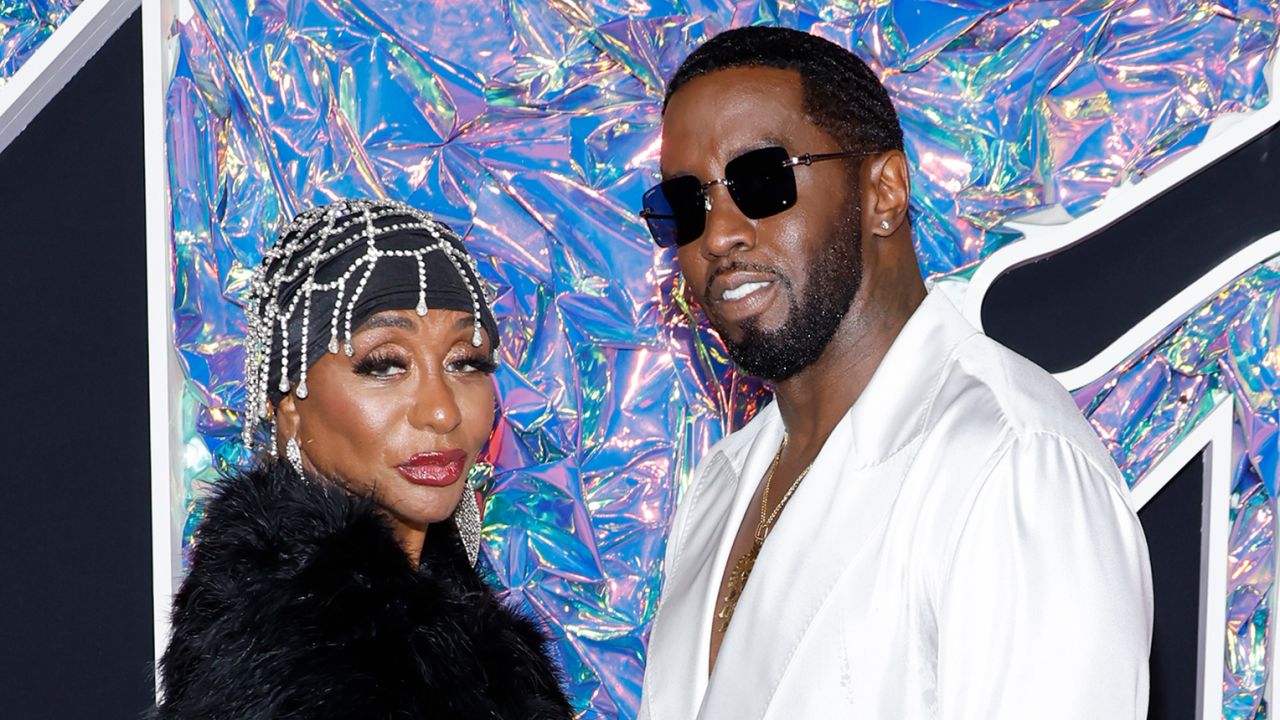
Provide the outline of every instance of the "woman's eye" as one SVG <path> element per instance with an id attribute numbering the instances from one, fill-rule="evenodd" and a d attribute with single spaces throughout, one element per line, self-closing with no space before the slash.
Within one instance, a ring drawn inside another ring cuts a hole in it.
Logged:
<path id="1" fill-rule="evenodd" d="M 370 354 L 357 363 L 354 368 L 354 373 L 380 378 L 392 377 L 407 372 L 407 363 L 398 357 L 389 355 Z"/>
<path id="2" fill-rule="evenodd" d="M 456 359 L 449 362 L 447 367 L 451 372 L 492 374 L 497 368 L 496 362 L 490 357 L 486 355 L 479 355 L 477 356 L 465 357 Z"/>

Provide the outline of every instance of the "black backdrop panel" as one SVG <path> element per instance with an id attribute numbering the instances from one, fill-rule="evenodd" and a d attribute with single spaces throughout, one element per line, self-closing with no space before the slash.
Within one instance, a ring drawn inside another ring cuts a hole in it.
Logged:
<path id="1" fill-rule="evenodd" d="M 1201 453 L 1184 467 L 1138 512 L 1150 548 L 1155 606 L 1151 662 L 1151 691 L 1148 717 L 1154 720 L 1195 720 L 1196 714 L 1198 648 L 1199 644 L 1202 514 L 1205 462 Z M 1215 658 L 1209 662 L 1213 672 L 1221 673 L 1221 659 Z"/>
<path id="2" fill-rule="evenodd" d="M 3 396 L 3 478 L 0 493 L 0 718 L 135 718 L 149 703 L 153 632 L 152 619 L 141 36 L 140 13 L 135 13 L 87 65 L 0 155 L 0 321 L 7 347 L 0 355 Z"/>
<path id="3" fill-rule="evenodd" d="M 989 335 L 1054 373 L 1070 369 L 1090 359 L 1173 296 L 1238 251 L 1280 229 L 1280 126 L 1275 127 L 1157 198 L 1072 247 L 1006 272 L 993 282 L 983 301 L 982 324 Z"/>

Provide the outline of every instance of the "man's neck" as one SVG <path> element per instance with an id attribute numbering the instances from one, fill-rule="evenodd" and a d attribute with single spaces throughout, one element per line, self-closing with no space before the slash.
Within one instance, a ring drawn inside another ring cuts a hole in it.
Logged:
<path id="1" fill-rule="evenodd" d="M 815 457 L 836 425 L 862 394 L 890 347 L 925 296 L 923 284 L 890 297 L 868 301 L 856 300 L 837 332 L 818 359 L 799 373 L 775 385 L 774 394 L 789 437 L 788 445 L 803 458 Z"/>

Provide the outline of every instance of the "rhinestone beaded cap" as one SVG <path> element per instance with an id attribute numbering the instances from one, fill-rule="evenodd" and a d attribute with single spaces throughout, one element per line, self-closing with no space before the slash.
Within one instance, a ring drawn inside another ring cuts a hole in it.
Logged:
<path id="1" fill-rule="evenodd" d="M 270 363 L 277 363 L 281 370 L 278 390 L 286 395 L 291 389 L 300 400 L 307 396 L 307 351 L 313 297 L 320 293 L 337 294 L 329 326 L 328 352 L 352 355 L 352 319 L 355 307 L 380 262 L 413 262 L 418 270 L 419 299 L 415 309 L 419 316 L 427 315 L 425 258 L 432 253 L 442 253 L 456 269 L 471 297 L 474 326 L 472 344 L 482 345 L 481 303 L 487 302 L 478 284 L 479 272 L 471 256 L 451 243 L 447 236 L 457 238 L 451 230 L 416 208 L 397 201 L 345 200 L 304 211 L 283 229 L 276 244 L 266 252 L 252 279 L 248 296 L 245 373 L 246 409 L 242 437 L 245 446 L 252 449 L 256 430 L 270 418 Z M 361 242 L 367 246 L 336 279 L 322 283 L 316 281 L 316 273 L 328 261 Z M 377 240 L 407 231 L 422 231 L 422 247 L 410 249 L 380 250 Z M 289 353 L 289 323 L 299 311 L 302 315 L 301 336 L 296 358 Z M 299 380 L 295 388 L 289 384 L 289 363 L 297 362 Z M 287 300 L 280 293 L 302 278 L 302 283 Z M 397 216 L 407 220 L 378 227 L 377 220 Z M 280 348 L 272 348 L 275 329 L 280 330 Z"/>

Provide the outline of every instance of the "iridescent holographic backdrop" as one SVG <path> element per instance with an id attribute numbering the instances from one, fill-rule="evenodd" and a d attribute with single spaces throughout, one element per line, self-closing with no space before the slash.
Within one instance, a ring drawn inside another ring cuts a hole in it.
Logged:
<path id="1" fill-rule="evenodd" d="M 0 0 L 0 85 L 4 84 L 49 37 L 82 0 Z"/>
<path id="2" fill-rule="evenodd" d="M 1280 259 L 1274 259 L 1233 280 L 1193 312 L 1164 331 L 1117 368 L 1075 393 L 1075 397 L 1132 485 L 1224 398 L 1234 403 L 1232 487 L 1228 568 L 1224 717 L 1228 720 L 1271 716 L 1260 709 L 1271 665 L 1268 661 L 1271 594 L 1275 564 L 1275 499 L 1277 472 L 1277 421 L 1280 415 L 1276 392 L 1280 387 L 1280 357 L 1275 349 L 1280 338 Z"/>
<path id="3" fill-rule="evenodd" d="M 736 375 L 716 342 L 683 302 L 669 255 L 654 251 L 636 214 L 641 192 L 655 177 L 662 82 L 696 44 L 727 27 L 762 22 L 810 30 L 857 50 L 882 75 L 901 112 L 915 174 L 916 239 L 926 274 L 962 278 L 994 250 L 1019 238 L 999 225 L 1013 215 L 1053 203 L 1079 215 L 1126 177 L 1142 175 L 1200 140 L 1213 117 L 1260 107 L 1269 100 L 1263 69 L 1276 50 L 1280 0 L 949 2 L 417 2 L 390 0 L 242 3 L 196 0 L 193 13 L 172 30 L 176 69 L 167 98 L 177 349 L 189 381 L 184 389 L 185 484 L 173 513 L 189 534 L 199 516 L 198 489 L 241 458 L 238 439 L 243 320 L 240 304 L 249 272 L 280 222 L 303 208 L 342 196 L 388 196 L 414 203 L 464 231 L 498 297 L 504 363 L 497 376 L 504 408 L 486 469 L 485 562 L 506 588 L 553 629 L 572 695 L 586 717 L 633 717 L 638 707 L 647 626 L 655 609 L 665 532 L 679 487 L 708 445 L 749 418 L 766 396 L 763 388 Z M 1227 718 L 1255 717 L 1265 683 L 1276 464 L 1276 303 L 1280 271 L 1264 266 L 1233 284 L 1078 398 L 1133 483 L 1205 412 L 1212 392 L 1236 392 L 1238 446 L 1231 546 Z"/>

